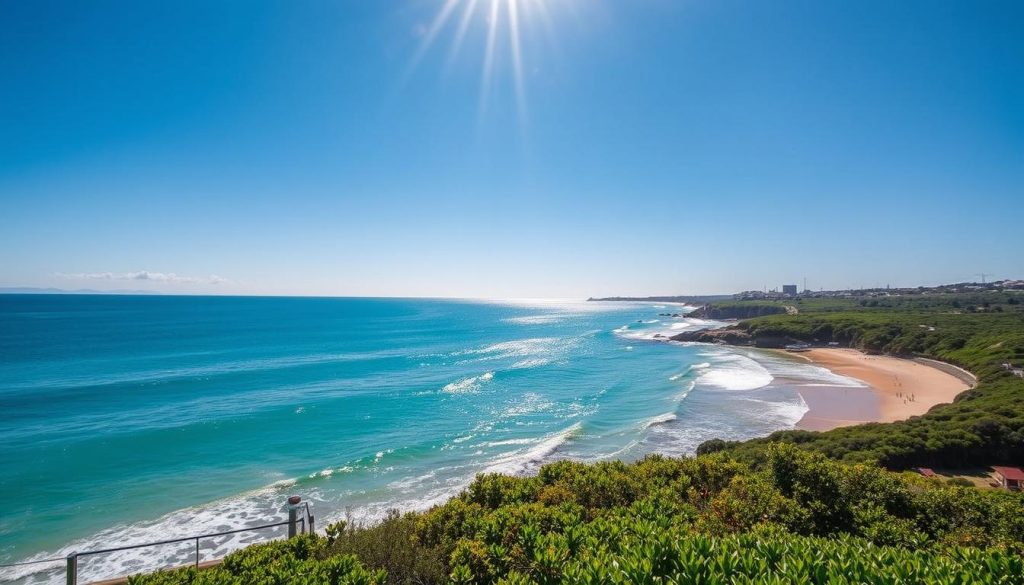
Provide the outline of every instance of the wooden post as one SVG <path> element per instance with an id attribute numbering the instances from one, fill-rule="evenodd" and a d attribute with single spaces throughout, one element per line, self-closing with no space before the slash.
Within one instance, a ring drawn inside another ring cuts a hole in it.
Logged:
<path id="1" fill-rule="evenodd" d="M 67 585 L 77 585 L 77 554 L 73 553 L 67 556 L 66 581 Z"/>
<path id="2" fill-rule="evenodd" d="M 288 539 L 295 537 L 297 533 L 297 527 L 298 511 L 301 500 L 300 496 L 295 495 L 288 498 Z"/>

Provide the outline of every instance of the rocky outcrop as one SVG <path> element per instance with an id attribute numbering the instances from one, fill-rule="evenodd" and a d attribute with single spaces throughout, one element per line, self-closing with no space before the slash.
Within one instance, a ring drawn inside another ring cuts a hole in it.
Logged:
<path id="1" fill-rule="evenodd" d="M 789 345 L 802 341 L 797 339 L 783 336 L 751 335 L 745 330 L 735 327 L 728 327 L 724 328 L 694 331 L 681 333 L 668 338 L 673 341 L 709 343 L 781 349 Z"/>
<path id="2" fill-rule="evenodd" d="M 730 328 L 719 329 L 702 330 L 680 333 L 669 338 L 670 340 L 677 341 L 726 344 L 733 345 L 751 345 L 753 340 L 745 330 Z"/>

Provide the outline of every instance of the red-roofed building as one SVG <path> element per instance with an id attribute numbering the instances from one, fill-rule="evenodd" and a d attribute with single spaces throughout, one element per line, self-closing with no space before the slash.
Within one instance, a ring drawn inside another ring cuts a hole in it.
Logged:
<path id="1" fill-rule="evenodd" d="M 994 476 L 1002 487 L 1013 490 L 1020 490 L 1024 485 L 1024 470 L 1014 467 L 1009 467 L 993 466 Z"/>
<path id="2" fill-rule="evenodd" d="M 931 478 L 936 476 L 936 474 L 933 470 L 929 468 L 925 468 L 921 467 L 916 469 L 922 476 Z"/>

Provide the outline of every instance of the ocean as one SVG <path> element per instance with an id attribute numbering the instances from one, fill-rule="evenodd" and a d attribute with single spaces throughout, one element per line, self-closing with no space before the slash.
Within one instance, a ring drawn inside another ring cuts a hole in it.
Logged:
<path id="1" fill-rule="evenodd" d="M 0 564 L 64 556 L 68 553 L 257 525 L 283 518 L 286 496 L 296 494 L 313 503 L 318 526 L 343 518 L 370 523 L 393 509 L 423 509 L 457 494 L 480 472 L 526 474 L 553 460 L 634 460 L 651 453 L 688 456 L 707 438 L 743 439 L 793 427 L 808 409 L 799 388 L 811 385 L 855 386 L 859 383 L 793 359 L 754 350 L 662 341 L 674 333 L 718 324 L 671 314 L 690 310 L 671 304 L 530 300 L 488 301 L 400 299 L 61 295 L 0 295 L 0 560 Z M 85 557 L 80 563 L 80 582 L 193 561 L 194 543 Z M 0 569 L 2 583 L 63 583 L 62 563 Z M 202 557 L 208 560 L 278 532 L 268 531 L 203 540 Z"/>

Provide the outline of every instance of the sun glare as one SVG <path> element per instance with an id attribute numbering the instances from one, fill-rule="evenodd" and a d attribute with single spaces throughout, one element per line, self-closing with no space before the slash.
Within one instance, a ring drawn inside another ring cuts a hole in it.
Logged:
<path id="1" fill-rule="evenodd" d="M 442 32 L 451 29 L 453 36 L 447 58 L 449 68 L 464 49 L 475 23 L 482 23 L 485 27 L 483 38 L 479 107 L 481 112 L 486 110 L 494 79 L 498 51 L 505 49 L 499 45 L 507 45 L 512 85 L 517 111 L 521 120 L 526 118 L 526 82 L 524 76 L 524 51 L 523 28 L 528 21 L 538 21 L 550 36 L 551 24 L 547 4 L 548 0 L 443 0 L 437 13 L 422 34 L 422 40 L 413 58 L 410 69 L 414 69 L 437 42 Z"/>

